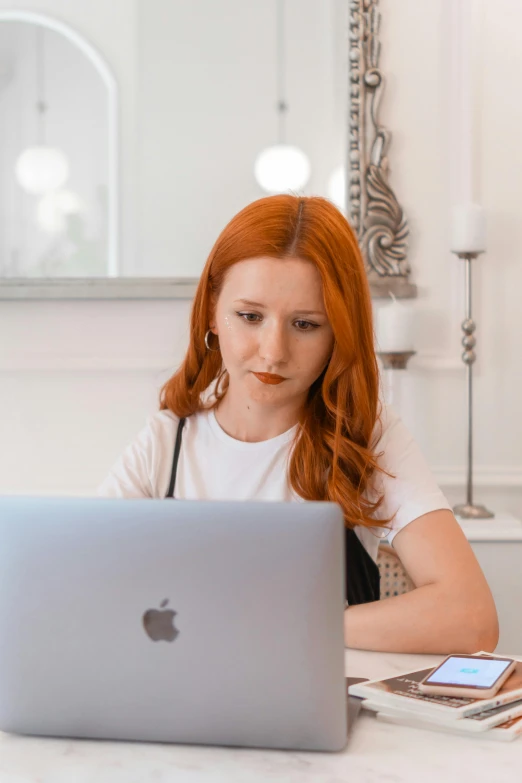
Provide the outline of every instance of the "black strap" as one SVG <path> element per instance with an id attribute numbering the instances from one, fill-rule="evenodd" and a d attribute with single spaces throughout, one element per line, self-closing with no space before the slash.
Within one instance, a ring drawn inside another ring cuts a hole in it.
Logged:
<path id="1" fill-rule="evenodd" d="M 181 446 L 182 431 L 186 421 L 186 417 L 179 420 L 176 439 L 173 460 L 170 482 L 168 491 L 165 498 L 174 498 L 174 490 L 176 478 L 177 468 Z"/>
<path id="2" fill-rule="evenodd" d="M 380 575 L 379 568 L 358 538 L 354 530 L 345 528 L 346 588 L 346 597 L 349 605 L 353 605 L 371 602 L 380 599 Z M 187 418 L 181 418 L 178 425 L 169 488 L 166 498 L 174 498 L 174 490 L 182 437 L 182 431 Z"/>
<path id="3" fill-rule="evenodd" d="M 378 566 L 360 541 L 354 530 L 345 528 L 346 581 L 346 597 L 349 605 L 361 604 L 379 600 L 380 596 L 380 572 Z"/>

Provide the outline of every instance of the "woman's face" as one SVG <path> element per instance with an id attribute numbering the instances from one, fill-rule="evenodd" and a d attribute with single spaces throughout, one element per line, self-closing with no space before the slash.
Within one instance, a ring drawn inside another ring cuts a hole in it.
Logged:
<path id="1" fill-rule="evenodd" d="M 237 263 L 229 269 L 217 301 L 215 316 L 211 323 L 212 332 L 218 335 L 224 365 L 229 374 L 230 391 L 242 393 L 255 402 L 277 405 L 291 403 L 302 404 L 312 383 L 318 378 L 327 364 L 333 348 L 333 332 L 326 315 L 320 274 L 313 263 L 297 258 L 278 259 L 260 256 Z"/>

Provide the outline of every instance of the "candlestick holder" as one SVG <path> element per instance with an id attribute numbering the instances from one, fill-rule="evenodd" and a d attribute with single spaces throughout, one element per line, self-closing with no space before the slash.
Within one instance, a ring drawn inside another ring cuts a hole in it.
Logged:
<path id="1" fill-rule="evenodd" d="M 476 339 L 474 335 L 476 325 L 472 317 L 472 262 L 477 259 L 479 252 L 456 252 L 457 256 L 465 262 L 465 318 L 461 326 L 463 333 L 462 344 L 464 348 L 462 359 L 467 368 L 467 467 L 466 490 L 466 502 L 455 506 L 453 510 L 455 515 L 465 519 L 492 519 L 495 515 L 484 506 L 473 503 L 473 365 L 476 359 L 476 353 L 474 349 L 476 345 Z"/>
<path id="2" fill-rule="evenodd" d="M 378 357 L 381 359 L 384 370 L 406 370 L 408 361 L 416 352 L 412 350 L 408 351 L 381 351 L 377 352 Z"/>
<path id="3" fill-rule="evenodd" d="M 386 380 L 385 398 L 387 402 L 394 405 L 397 410 L 400 406 L 400 404 L 395 375 L 395 371 L 403 371 L 407 369 L 408 362 L 416 352 L 412 350 L 406 351 L 378 351 L 377 355 L 381 361 Z"/>

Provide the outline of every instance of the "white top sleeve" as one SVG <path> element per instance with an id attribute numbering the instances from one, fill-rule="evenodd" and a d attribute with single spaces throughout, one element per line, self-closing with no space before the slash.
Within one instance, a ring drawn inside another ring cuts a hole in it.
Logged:
<path id="1" fill-rule="evenodd" d="M 160 411 L 148 419 L 146 426 L 142 429 L 134 441 L 130 443 L 114 464 L 109 473 L 96 492 L 98 496 L 118 498 L 149 498 L 158 497 L 158 486 L 168 485 L 172 463 L 172 456 L 178 418 L 169 411 Z"/>
<path id="2" fill-rule="evenodd" d="M 393 476 L 377 473 L 373 487 L 379 495 L 384 495 L 384 500 L 373 518 L 378 519 L 392 518 L 391 528 L 379 531 L 391 543 L 398 532 L 413 520 L 431 511 L 452 508 L 438 486 L 420 449 L 405 425 L 391 407 L 383 407 L 382 420 L 382 433 L 374 451 L 377 455 L 382 454 L 378 459 L 378 464 Z"/>

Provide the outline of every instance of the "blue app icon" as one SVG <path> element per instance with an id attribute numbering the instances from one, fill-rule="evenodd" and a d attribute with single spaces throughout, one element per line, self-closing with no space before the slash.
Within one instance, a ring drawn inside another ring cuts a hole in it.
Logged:
<path id="1" fill-rule="evenodd" d="M 472 674 L 477 674 L 479 673 L 479 669 L 477 668 L 464 668 L 460 669 L 461 673 Z"/>

